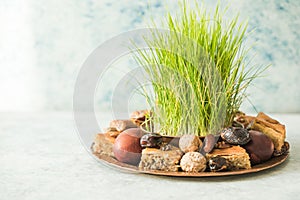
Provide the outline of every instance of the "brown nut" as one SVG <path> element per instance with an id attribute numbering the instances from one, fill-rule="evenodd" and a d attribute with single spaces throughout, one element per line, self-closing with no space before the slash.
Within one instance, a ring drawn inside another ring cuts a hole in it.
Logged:
<path id="1" fill-rule="evenodd" d="M 246 150 L 250 157 L 251 164 L 258 164 L 262 162 L 266 161 L 270 159 L 274 151 L 274 145 L 272 141 L 269 137 L 262 133 L 258 131 L 250 130 L 249 132 L 251 140 L 250 142 L 243 146 Z"/>
<path id="2" fill-rule="evenodd" d="M 141 156 L 142 148 L 140 144 L 140 139 L 144 134 L 144 132 L 139 128 L 131 128 L 124 131 L 118 135 L 116 139 L 113 147 L 113 151 L 116 158 L 121 162 L 127 163 L 129 164 L 136 165 L 139 163 Z"/>

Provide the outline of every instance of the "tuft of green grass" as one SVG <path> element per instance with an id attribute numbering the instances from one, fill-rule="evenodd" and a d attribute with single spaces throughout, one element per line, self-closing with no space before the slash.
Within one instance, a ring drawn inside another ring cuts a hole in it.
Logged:
<path id="1" fill-rule="evenodd" d="M 233 119 L 234 113 L 239 110 L 241 104 L 245 96 L 245 91 L 249 84 L 264 70 L 249 66 L 246 67 L 245 56 L 249 52 L 242 47 L 247 26 L 246 22 L 238 23 L 238 15 L 231 20 L 225 21 L 224 15 L 227 9 L 221 11 L 219 5 L 217 5 L 213 14 L 209 13 L 203 6 L 201 7 L 197 4 L 195 8 L 191 9 L 185 2 L 179 5 L 182 11 L 173 18 L 169 12 L 166 17 L 167 31 L 159 29 L 155 29 L 152 33 L 152 38 L 144 38 L 150 49 L 138 49 L 135 59 L 144 69 L 152 85 L 153 91 L 152 93 L 147 90 L 142 91 L 153 112 L 151 120 L 154 123 L 155 131 L 165 135 L 175 136 L 185 134 L 192 134 L 204 136 L 210 133 L 215 134 L 223 127 L 230 125 Z"/>

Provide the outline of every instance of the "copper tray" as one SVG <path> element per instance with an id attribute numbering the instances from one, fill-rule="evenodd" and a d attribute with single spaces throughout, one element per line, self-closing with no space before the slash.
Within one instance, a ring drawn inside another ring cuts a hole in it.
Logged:
<path id="1" fill-rule="evenodd" d="M 106 155 L 102 155 L 95 153 L 93 154 L 101 161 L 105 164 L 107 164 L 110 166 L 118 168 L 116 169 L 124 170 L 128 172 L 132 172 L 148 174 L 164 176 L 185 177 L 217 177 L 222 176 L 239 175 L 253 173 L 261 171 L 272 168 L 284 162 L 288 157 L 289 153 L 276 157 L 274 157 L 264 163 L 253 166 L 251 169 L 238 170 L 234 171 L 216 172 L 200 172 L 196 173 L 186 172 L 178 171 L 180 172 L 173 172 L 154 170 L 151 171 L 141 170 L 136 166 L 135 166 L 120 162 L 114 158 Z"/>

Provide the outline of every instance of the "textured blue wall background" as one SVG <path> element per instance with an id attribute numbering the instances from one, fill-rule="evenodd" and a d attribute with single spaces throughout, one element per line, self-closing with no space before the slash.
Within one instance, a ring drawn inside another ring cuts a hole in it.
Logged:
<path id="1" fill-rule="evenodd" d="M 177 8 L 177 1 L 169 1 L 152 0 L 148 1 L 116 0 L 89 0 L 85 1 L 71 0 L 33 1 L 1 0 L 0 5 L 0 71 L 0 111 L 23 110 L 72 110 L 72 96 L 76 78 L 81 66 L 90 53 L 103 42 L 123 32 L 139 28 L 145 28 L 152 18 L 159 23 L 167 9 L 175 12 Z M 265 77 L 254 82 L 254 85 L 249 88 L 250 99 L 257 109 L 267 112 L 300 112 L 300 51 L 300 35 L 299 31 L 300 23 L 300 1 L 296 0 L 284 1 L 271 0 L 267 1 L 234 0 L 230 1 L 222 1 L 222 5 L 230 3 L 230 9 L 227 16 L 240 12 L 241 19 L 249 19 L 249 31 L 255 29 L 255 32 L 248 37 L 246 45 L 256 44 L 251 53 L 257 55 L 252 59 L 253 64 L 265 65 L 271 64 L 270 68 L 265 72 Z M 111 87 L 98 88 L 96 97 L 98 109 L 106 109 L 110 104 Z M 106 84 L 113 86 L 118 76 L 112 71 L 110 75 L 110 82 Z M 242 108 L 246 111 L 253 111 L 252 106 L 246 101 Z M 207 7 L 212 7 L 218 2 L 213 0 L 206 1 Z M 126 62 L 119 62 L 126 69 Z"/>

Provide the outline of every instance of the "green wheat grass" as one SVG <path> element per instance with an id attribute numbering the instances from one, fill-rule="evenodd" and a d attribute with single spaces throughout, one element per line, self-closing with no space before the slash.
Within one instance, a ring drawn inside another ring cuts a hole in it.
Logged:
<path id="1" fill-rule="evenodd" d="M 152 38 L 145 38 L 149 49 L 138 49 L 135 59 L 144 69 L 152 86 L 153 92 L 144 89 L 143 94 L 147 100 L 153 112 L 151 121 L 154 125 L 156 131 L 163 135 L 176 136 L 184 134 L 192 134 L 204 136 L 210 133 L 215 134 L 223 127 L 229 126 L 245 97 L 245 90 L 249 85 L 263 70 L 263 68 L 257 68 L 246 63 L 245 57 L 249 49 L 244 49 L 243 44 L 247 27 L 247 22 L 238 23 L 238 15 L 230 20 L 225 21 L 224 15 L 227 10 L 221 10 L 218 4 L 213 13 L 209 13 L 204 7 L 197 4 L 195 8 L 190 8 L 185 2 L 179 5 L 181 10 L 174 18 L 169 12 L 166 17 L 166 29 L 169 31 L 161 31 L 158 29 L 152 32 Z"/>

